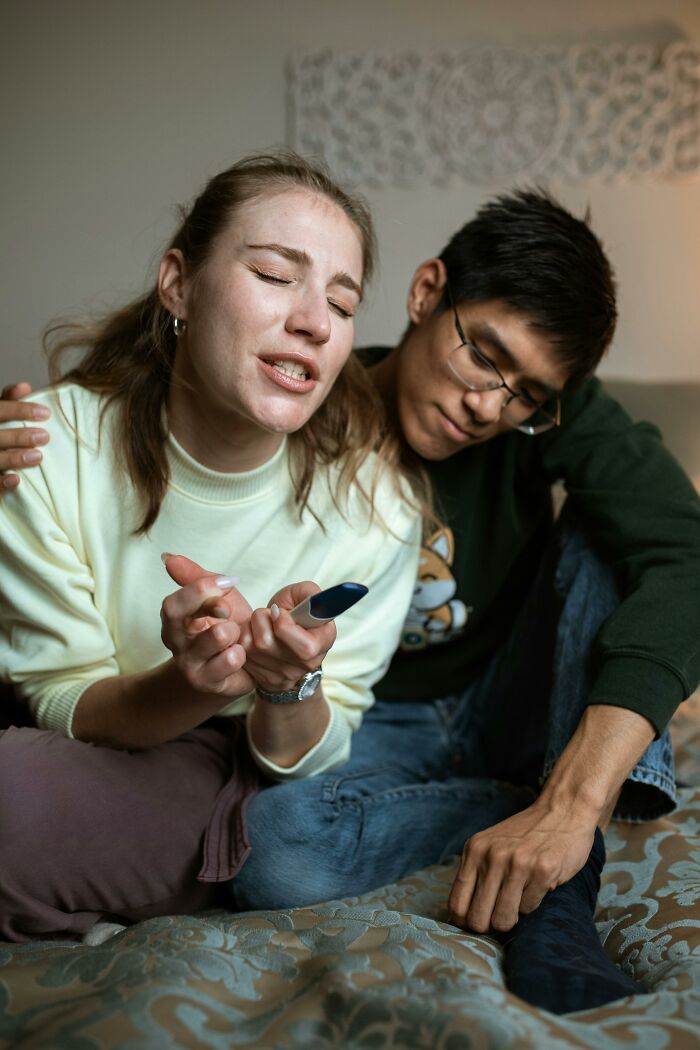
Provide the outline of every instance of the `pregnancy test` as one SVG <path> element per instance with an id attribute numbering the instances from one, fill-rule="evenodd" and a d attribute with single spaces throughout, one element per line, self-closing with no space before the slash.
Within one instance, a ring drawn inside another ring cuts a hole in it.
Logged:
<path id="1" fill-rule="evenodd" d="M 291 610 L 290 614 L 295 623 L 306 628 L 319 626 L 335 618 L 352 606 L 368 593 L 368 588 L 361 584 L 353 582 L 344 582 L 321 591 L 304 600 Z"/>

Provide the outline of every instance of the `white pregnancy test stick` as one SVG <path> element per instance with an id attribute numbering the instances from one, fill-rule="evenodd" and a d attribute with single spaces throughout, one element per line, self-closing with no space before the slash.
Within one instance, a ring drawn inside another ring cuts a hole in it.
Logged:
<path id="1" fill-rule="evenodd" d="M 291 610 L 290 614 L 295 623 L 307 628 L 316 627 L 333 619 L 348 609 L 368 593 L 368 588 L 362 584 L 351 582 L 345 582 L 324 590 L 304 600 Z"/>

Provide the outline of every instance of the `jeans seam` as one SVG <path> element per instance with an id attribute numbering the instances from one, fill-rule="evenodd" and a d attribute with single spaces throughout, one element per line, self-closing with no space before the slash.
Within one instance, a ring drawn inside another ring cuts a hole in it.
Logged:
<path id="1" fill-rule="evenodd" d="M 342 776 L 333 778 L 330 782 L 327 781 L 323 786 L 321 792 L 321 802 L 332 803 L 336 801 L 337 795 L 342 785 L 354 781 L 363 780 L 369 776 L 379 773 L 384 773 L 388 771 L 401 773 L 405 767 L 391 763 L 385 763 L 385 764 L 364 768 L 355 772 L 347 773 Z"/>
<path id="2" fill-rule="evenodd" d="M 393 789 L 373 795 L 368 795 L 358 799 L 342 800 L 336 798 L 332 800 L 324 800 L 336 808 L 353 808 L 357 809 L 377 803 L 395 800 L 403 800 L 420 795 L 424 797 L 437 797 L 470 800 L 475 798 L 479 800 L 490 800 L 501 797 L 499 792 L 495 790 L 488 792 L 479 791 L 475 793 L 470 791 L 462 791 L 438 786 L 434 787 L 416 785 Z"/>
<path id="3" fill-rule="evenodd" d="M 628 778 L 640 783 L 650 783 L 659 788 L 663 788 L 670 796 L 675 797 L 676 787 L 676 781 L 657 769 L 651 767 L 638 764 L 632 771 Z M 636 773 L 645 775 L 650 780 L 642 780 L 635 776 L 632 776 Z"/>

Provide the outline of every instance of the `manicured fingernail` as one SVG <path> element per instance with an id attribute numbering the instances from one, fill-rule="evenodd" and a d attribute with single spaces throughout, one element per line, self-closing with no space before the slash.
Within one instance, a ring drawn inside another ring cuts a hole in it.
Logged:
<path id="1" fill-rule="evenodd" d="M 49 439 L 49 435 L 46 431 L 42 430 L 32 430 L 30 432 L 31 440 L 33 444 L 44 444 L 48 443 Z"/>
<path id="2" fill-rule="evenodd" d="M 32 409 L 32 418 L 37 419 L 48 419 L 51 413 L 49 409 L 43 406 L 37 406 Z"/>
<path id="3" fill-rule="evenodd" d="M 39 450 L 34 449 L 22 454 L 22 462 L 26 464 L 35 464 L 40 462 L 42 458 L 42 454 Z"/>
<path id="4" fill-rule="evenodd" d="M 273 620 L 277 620 L 280 616 L 280 610 L 276 603 L 273 603 L 270 607 L 271 617 Z"/>
<path id="5" fill-rule="evenodd" d="M 235 576 L 222 576 L 215 579 L 216 586 L 222 589 L 229 589 L 236 586 L 239 581 L 239 577 Z"/>
<path id="6" fill-rule="evenodd" d="M 162 552 L 160 556 L 161 560 L 164 564 L 168 558 L 174 556 L 169 552 Z"/>
<path id="7" fill-rule="evenodd" d="M 15 475 L 8 476 L 0 476 L 0 485 L 5 489 L 10 490 L 14 489 L 18 486 L 19 482 L 19 478 Z"/>

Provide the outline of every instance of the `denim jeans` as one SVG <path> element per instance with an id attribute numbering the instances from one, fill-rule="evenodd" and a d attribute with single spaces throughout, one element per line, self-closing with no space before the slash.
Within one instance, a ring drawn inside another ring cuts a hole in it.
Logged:
<path id="1" fill-rule="evenodd" d="M 473 683 L 461 692 L 426 702 L 376 701 L 354 737 L 349 763 L 335 771 L 262 789 L 249 805 L 247 819 L 252 852 L 232 885 L 237 906 L 244 909 L 292 907 L 365 892 L 458 853 L 470 836 L 528 806 L 576 728 L 585 707 L 590 679 L 591 645 L 602 622 L 619 601 L 612 575 L 577 531 L 562 529 L 549 553 L 507 639 Z M 667 732 L 647 749 L 624 786 L 616 815 L 631 820 L 652 819 L 676 805 L 671 741 Z"/>

